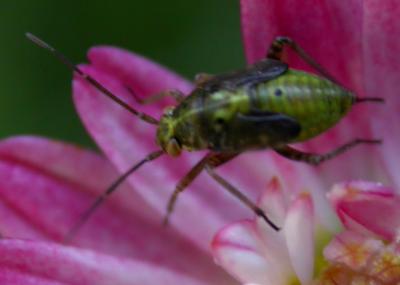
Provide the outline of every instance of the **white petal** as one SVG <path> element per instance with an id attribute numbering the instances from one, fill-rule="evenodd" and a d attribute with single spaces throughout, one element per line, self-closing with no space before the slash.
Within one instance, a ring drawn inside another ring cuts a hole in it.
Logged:
<path id="1" fill-rule="evenodd" d="M 286 214 L 286 204 L 281 184 L 277 177 L 273 177 L 269 183 L 268 183 L 266 191 L 264 192 L 259 201 L 258 204 L 259 207 L 264 210 L 267 215 L 278 227 L 282 227 Z"/>
<path id="2" fill-rule="evenodd" d="M 309 284 L 312 279 L 314 267 L 314 221 L 313 206 L 311 198 L 309 194 L 300 194 L 290 207 L 285 222 L 284 231 L 286 242 L 293 268 L 302 284 Z"/>
<path id="3" fill-rule="evenodd" d="M 275 253 L 285 251 L 286 249 L 272 240 L 264 240 L 260 238 L 255 222 L 251 221 L 244 221 L 228 225 L 218 233 L 213 242 L 213 253 L 217 263 L 226 269 L 230 273 L 243 283 L 250 283 L 262 285 L 275 285 L 286 284 L 294 275 L 292 269 L 288 264 L 288 260 L 282 260 L 282 255 L 276 257 Z"/>

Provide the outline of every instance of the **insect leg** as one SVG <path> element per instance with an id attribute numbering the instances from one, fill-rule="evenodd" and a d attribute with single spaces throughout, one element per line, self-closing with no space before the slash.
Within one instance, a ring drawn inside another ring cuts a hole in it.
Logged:
<path id="1" fill-rule="evenodd" d="M 212 167 L 217 167 L 230 160 L 235 157 L 238 153 L 226 154 L 221 153 L 217 154 L 213 153 L 209 153 L 198 162 L 177 184 L 174 191 L 169 200 L 167 206 L 167 212 L 164 218 L 163 223 L 164 225 L 168 225 L 170 217 L 173 211 L 179 194 L 184 191 L 201 172 L 207 164 L 214 166 Z"/>
<path id="2" fill-rule="evenodd" d="M 293 50 L 307 63 L 322 75 L 334 83 L 338 84 L 336 80 L 319 64 L 310 56 L 295 42 L 291 38 L 279 36 L 275 38 L 268 50 L 266 57 L 273 59 L 281 60 L 284 46 L 289 46 Z"/>
<path id="3" fill-rule="evenodd" d="M 208 174 L 217 182 L 229 192 L 237 198 L 253 211 L 256 215 L 264 219 L 274 230 L 278 231 L 281 229 L 273 223 L 267 216 L 264 211 L 255 204 L 246 196 L 236 188 L 233 186 L 226 180 L 215 172 L 212 166 L 207 164 L 205 167 Z"/>
<path id="4" fill-rule="evenodd" d="M 74 236 L 81 227 L 90 217 L 99 206 L 104 202 L 106 198 L 114 192 L 129 176 L 143 165 L 148 162 L 156 159 L 165 153 L 161 149 L 148 154 L 145 158 L 138 162 L 130 168 L 117 179 L 99 196 L 96 199 L 88 209 L 83 213 L 78 221 L 71 229 L 64 238 L 64 242 L 68 243 Z"/>
<path id="5" fill-rule="evenodd" d="M 307 153 L 293 148 L 289 146 L 286 146 L 278 148 L 274 148 L 275 151 L 281 155 L 291 160 L 302 161 L 312 165 L 318 165 L 323 162 L 331 159 L 343 153 L 360 144 L 379 144 L 383 142 L 381 140 L 373 139 L 355 139 L 345 144 L 344 144 L 333 150 L 324 154 Z"/>
<path id="6" fill-rule="evenodd" d="M 185 97 L 185 95 L 180 91 L 176 89 L 166 90 L 162 92 L 155 94 L 152 95 L 145 98 L 140 98 L 135 91 L 131 88 L 127 86 L 126 87 L 126 88 L 131 94 L 138 103 L 143 105 L 152 104 L 166 97 L 172 97 L 177 101 L 175 102 L 180 103 Z"/>

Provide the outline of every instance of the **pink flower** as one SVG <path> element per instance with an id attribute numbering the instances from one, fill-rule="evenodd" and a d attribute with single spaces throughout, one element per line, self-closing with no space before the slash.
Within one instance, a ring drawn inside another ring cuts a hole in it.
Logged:
<path id="1" fill-rule="evenodd" d="M 400 211 L 399 206 L 400 196 L 391 189 L 375 183 L 357 182 L 344 183 L 336 185 L 328 195 L 346 229 L 343 233 L 338 233 L 324 250 L 324 256 L 329 261 L 329 265 L 321 274 L 322 281 L 346 285 L 351 284 L 357 280 L 361 284 L 399 284 L 400 280 Z"/>
<path id="2" fill-rule="evenodd" d="M 281 232 L 275 232 L 258 218 L 233 223 L 220 230 L 213 240 L 213 252 L 217 262 L 243 284 L 274 285 L 293 284 L 339 284 L 343 285 L 360 284 L 398 284 L 400 280 L 400 248 L 399 244 L 400 228 L 399 202 L 400 196 L 391 190 L 380 185 L 360 181 L 338 184 L 329 193 L 330 200 L 347 229 L 335 235 L 315 225 L 316 218 L 313 214 L 313 202 L 307 194 L 300 194 L 292 200 L 284 196 L 280 185 L 276 179 L 271 182 L 259 202 L 259 206 L 283 227 Z"/>
<path id="3" fill-rule="evenodd" d="M 160 226 L 167 200 L 176 183 L 203 154 L 185 154 L 175 159 L 165 156 L 145 166 L 131 177 L 93 216 L 77 235 L 69 247 L 58 243 L 97 195 L 101 192 L 122 172 L 155 148 L 155 128 L 142 122 L 100 94 L 79 78 L 75 78 L 73 85 L 75 103 L 84 124 L 105 155 L 112 163 L 95 153 L 62 143 L 34 137 L 17 137 L 0 142 L 0 234 L 13 239 L 3 239 L 0 243 L 0 282 L 6 284 L 235 284 L 235 280 L 213 263 L 210 256 L 209 243 L 216 231 L 224 225 L 249 214 L 248 210 L 228 195 L 206 176 L 200 177 L 181 197 L 168 230 Z M 378 137 L 384 139 L 383 146 L 363 146 L 316 169 L 302 164 L 287 161 L 270 152 L 244 154 L 217 171 L 254 199 L 271 177 L 279 176 L 285 188 L 296 197 L 298 202 L 289 205 L 288 217 L 280 219 L 296 228 L 295 220 L 303 213 L 310 226 L 311 199 L 297 194 L 306 189 L 312 191 L 315 214 L 324 226 L 334 228 L 332 212 L 326 211 L 327 203 L 320 194 L 334 182 L 357 178 L 384 181 L 389 185 L 399 186 L 400 180 L 395 170 L 399 163 L 395 158 L 400 134 L 393 130 L 400 100 L 395 100 L 399 65 L 399 43 L 393 35 L 399 34 L 400 28 L 395 19 L 399 8 L 394 1 L 355 1 L 325 4 L 295 1 L 242 1 L 242 23 L 246 54 L 250 63 L 262 57 L 273 37 L 279 34 L 292 37 L 301 45 L 341 82 L 360 94 L 386 97 L 386 106 L 367 105 L 358 107 L 337 128 L 305 146 L 311 150 L 324 151 L 356 137 Z M 90 65 L 81 67 L 129 104 L 137 104 L 126 87 L 131 87 L 141 98 L 171 88 L 187 93 L 193 87 L 190 83 L 162 67 L 140 56 L 112 47 L 94 47 L 88 53 Z M 277 252 L 301 263 L 293 254 L 298 252 L 298 245 L 286 241 L 291 240 L 285 231 L 284 237 L 278 240 L 287 242 L 287 252 Z M 169 100 L 156 104 L 136 107 L 145 112 L 158 117 Z M 295 266 L 291 270 L 302 280 L 309 280 L 309 269 Z M 309 69 L 290 54 L 289 59 L 294 66 Z"/>

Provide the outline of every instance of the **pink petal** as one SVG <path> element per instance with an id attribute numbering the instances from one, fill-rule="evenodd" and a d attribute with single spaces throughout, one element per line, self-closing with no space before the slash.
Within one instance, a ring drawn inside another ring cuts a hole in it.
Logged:
<path id="1" fill-rule="evenodd" d="M 292 264 L 295 271 L 302 284 L 310 284 L 313 276 L 314 264 L 314 250 L 315 246 L 314 237 L 314 223 L 313 204 L 309 194 L 300 194 L 300 196 L 292 203 L 287 215 L 285 222 L 284 231 L 287 246 Z"/>
<path id="2" fill-rule="evenodd" d="M 0 194 L 1 198 L 0 209 L 0 232 L 6 236 L 60 241 L 98 194 L 104 190 L 117 175 L 104 159 L 91 152 L 58 142 L 32 137 L 20 137 L 5 140 L 0 143 Z M 100 207 L 92 217 L 82 228 L 73 240 L 74 244 L 117 255 L 138 258 L 159 264 L 197 276 L 214 276 L 215 280 L 226 280 L 227 276 L 213 264 L 207 254 L 196 247 L 174 230 L 162 227 L 160 220 L 149 213 L 150 209 L 129 187 L 121 187 L 120 191 Z M 198 267 L 191 266 L 190 260 L 195 261 Z"/>
<path id="3" fill-rule="evenodd" d="M 346 228 L 361 232 L 369 231 L 374 233 L 389 241 L 394 240 L 400 228 L 400 196 L 396 195 L 391 189 L 375 183 L 360 181 L 338 184 L 332 189 L 328 196 L 336 211 Z"/>
<path id="4" fill-rule="evenodd" d="M 216 235 L 212 244 L 213 253 L 217 263 L 223 267 L 231 274 L 243 283 L 266 284 L 287 284 L 287 281 L 294 277 L 286 255 L 286 250 L 283 243 L 277 243 L 275 237 L 265 236 L 261 236 L 254 223 L 250 221 L 244 221 L 232 224 L 224 228 Z"/>
<path id="5" fill-rule="evenodd" d="M 2 285 L 17 285 L 21 284 L 26 285 L 60 285 L 65 284 L 67 283 L 51 280 L 47 279 L 49 278 L 38 277 L 28 273 L 22 272 L 19 269 L 15 270 L 10 269 L 6 268 L 0 268 L 0 281 Z"/>
<path id="6" fill-rule="evenodd" d="M 28 136 L 21 136 L 7 139 L 2 141 L 0 145 L 0 157 L 4 159 L 31 165 L 47 172 L 51 172 L 58 176 L 64 180 L 79 184 L 85 187 L 85 191 L 98 195 L 98 191 L 93 191 L 96 189 L 103 189 L 116 179 L 119 175 L 107 160 L 94 152 L 75 146 L 38 137 Z M 115 201 L 126 204 L 126 207 L 134 211 L 146 214 L 151 213 L 152 209 L 137 195 L 133 193 L 127 193 L 129 187 L 121 185 L 121 189 L 125 189 L 110 197 L 110 202 Z"/>
<path id="7" fill-rule="evenodd" d="M 272 25 L 269 23 L 275 23 L 278 19 L 278 14 L 275 14 L 276 6 L 280 4 L 274 4 L 277 2 L 260 0 L 240 0 L 242 32 L 245 52 L 248 63 L 253 63 L 265 57 L 269 44 L 277 34 L 277 25 Z"/>
<path id="8" fill-rule="evenodd" d="M 345 86 L 355 91 L 360 96 L 380 96 L 384 94 L 373 94 L 368 90 L 364 90 L 364 80 L 375 81 L 363 77 L 364 59 L 363 55 L 364 45 L 363 31 L 364 13 L 363 2 L 355 0 L 344 2 L 330 1 L 332 2 L 309 1 L 305 3 L 298 1 L 241 0 L 242 28 L 246 54 L 249 62 L 253 62 L 265 56 L 268 47 L 274 38 L 279 35 L 289 36 L 299 44 L 327 70 Z M 350 152 L 325 163 L 318 172 L 320 177 L 329 185 L 335 181 L 356 177 L 374 179 L 388 178 L 376 171 L 381 168 L 379 158 L 379 146 L 360 146 Z M 320 137 L 307 143 L 307 149 L 316 152 L 326 152 L 357 137 L 368 138 L 381 138 L 382 134 L 378 129 L 375 135 L 371 132 L 368 119 L 378 110 L 385 111 L 384 107 L 374 104 L 359 105 L 337 126 Z M 289 52 L 288 62 L 294 67 L 308 70 L 312 70 L 294 54 Z M 384 49 L 381 50 L 382 54 L 388 51 Z M 377 85 L 383 85 L 381 80 Z M 368 155 L 364 154 L 368 151 Z"/>
<path id="9" fill-rule="evenodd" d="M 400 131 L 398 131 L 398 125 L 400 106 L 400 99 L 398 90 L 398 86 L 400 79 L 400 59 L 399 55 L 400 47 L 400 40 L 392 35 L 400 34 L 400 24 L 397 17 L 400 13 L 400 8 L 397 1 L 393 0 L 380 1 L 378 0 L 365 0 L 363 4 L 365 8 L 363 26 L 363 37 L 365 42 L 363 52 L 364 67 L 365 87 L 368 96 L 377 96 L 386 98 L 386 102 L 384 106 L 377 108 L 373 112 L 368 115 L 372 117 L 371 122 L 374 132 L 384 140 L 383 146 L 379 150 L 387 167 L 383 170 L 389 173 L 397 191 L 400 189 L 400 176 L 398 171 L 400 164 L 398 159 L 400 136 Z"/>
<path id="10" fill-rule="evenodd" d="M 117 258 L 94 252 L 87 250 L 79 249 L 48 243 L 9 239 L 11 240 L 0 240 L 0 280 L 5 280 L 9 282 L 10 278 L 15 277 L 15 284 L 109 284 L 128 284 L 132 285 L 137 284 L 189 284 L 198 285 L 207 283 L 188 277 L 188 276 L 140 261 Z M 44 279 L 44 282 L 33 283 L 32 279 Z"/>

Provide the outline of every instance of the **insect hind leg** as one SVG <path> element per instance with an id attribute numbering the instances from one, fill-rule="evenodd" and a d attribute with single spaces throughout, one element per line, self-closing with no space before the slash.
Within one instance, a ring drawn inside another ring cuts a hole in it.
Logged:
<path id="1" fill-rule="evenodd" d="M 376 139 L 355 139 L 347 143 L 346 143 L 331 151 L 323 154 L 310 153 L 301 151 L 296 149 L 289 146 L 286 146 L 278 148 L 273 148 L 277 153 L 291 160 L 302 161 L 309 164 L 317 166 L 323 162 L 331 159 L 339 155 L 344 153 L 358 145 L 363 144 L 381 144 L 383 141 Z"/>
<path id="2" fill-rule="evenodd" d="M 192 181 L 200 174 L 203 169 L 206 169 L 207 173 L 217 182 L 246 205 L 248 207 L 258 216 L 263 218 L 274 230 L 278 231 L 281 229 L 273 223 L 267 216 L 264 211 L 255 204 L 246 196 L 228 182 L 223 178 L 214 172 L 214 167 L 215 168 L 236 157 L 240 153 L 209 153 L 192 168 L 189 172 L 177 185 L 168 203 L 166 215 L 163 222 L 164 226 L 168 224 L 170 216 L 172 213 L 178 197 L 179 193 L 183 192 Z"/>
<path id="3" fill-rule="evenodd" d="M 265 220 L 269 226 L 271 226 L 275 231 L 279 231 L 280 229 L 279 227 L 272 222 L 261 208 L 260 208 L 254 203 L 245 195 L 226 180 L 215 172 L 212 166 L 206 164 L 205 168 L 207 172 L 212 178 L 229 192 L 237 198 L 253 211 L 255 214 Z"/>
<path id="4" fill-rule="evenodd" d="M 383 103 L 386 101 L 382 98 L 378 97 L 356 97 L 354 101 L 354 103 L 356 103 L 371 102 L 376 103 Z"/>
<path id="5" fill-rule="evenodd" d="M 289 46 L 292 50 L 296 52 L 300 58 L 301 58 L 308 64 L 326 78 L 333 82 L 337 84 L 337 81 L 319 64 L 298 45 L 295 41 L 288 37 L 278 36 L 280 37 L 276 37 L 268 49 L 266 57 L 272 59 L 281 60 L 282 58 L 283 50 L 285 46 Z"/>

